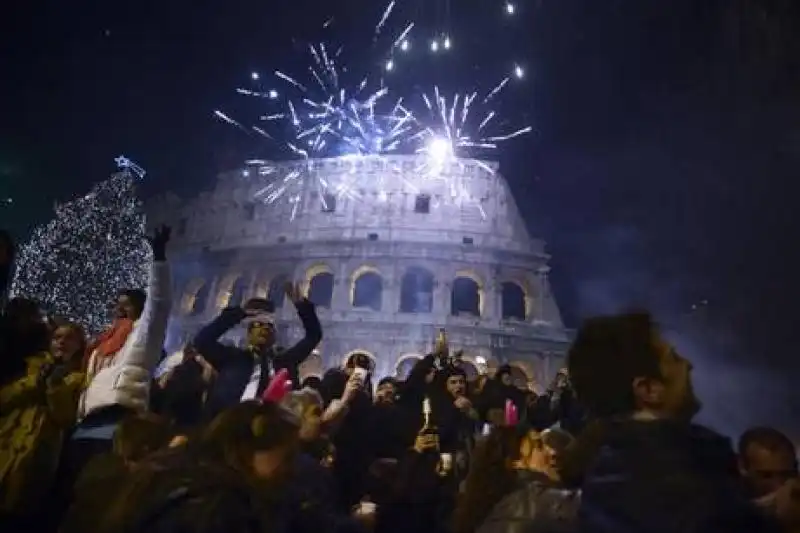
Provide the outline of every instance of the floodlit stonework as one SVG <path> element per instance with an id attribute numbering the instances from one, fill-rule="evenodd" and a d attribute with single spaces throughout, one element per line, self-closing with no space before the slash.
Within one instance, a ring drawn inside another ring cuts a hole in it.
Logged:
<path id="1" fill-rule="evenodd" d="M 278 304 L 279 332 L 283 344 L 289 344 L 302 333 L 291 303 L 284 302 L 281 287 L 286 280 L 297 280 L 317 306 L 325 334 L 317 356 L 304 364 L 303 374 L 318 374 L 357 350 L 373 355 L 378 375 L 404 374 L 415 358 L 430 351 L 438 328 L 446 328 L 452 350 L 464 350 L 465 359 L 478 364 L 485 360 L 490 368 L 507 361 L 518 369 L 517 379 L 542 387 L 562 364 L 568 337 L 548 281 L 548 259 L 543 242 L 529 236 L 517 206 L 495 163 L 458 160 L 440 169 L 442 180 L 419 177 L 420 156 L 394 156 L 378 158 L 341 158 L 285 163 L 261 163 L 220 175 L 214 190 L 187 201 L 168 194 L 148 204 L 149 223 L 173 225 L 172 257 L 176 289 L 169 344 L 176 349 L 225 306 L 237 304 L 252 296 L 270 297 Z M 259 199 L 259 194 L 274 176 L 283 176 L 295 167 L 309 173 L 309 180 L 271 204 Z M 323 194 L 315 183 L 321 178 L 329 184 L 347 184 L 337 195 Z M 231 340 L 236 342 L 244 331 L 234 331 Z"/>

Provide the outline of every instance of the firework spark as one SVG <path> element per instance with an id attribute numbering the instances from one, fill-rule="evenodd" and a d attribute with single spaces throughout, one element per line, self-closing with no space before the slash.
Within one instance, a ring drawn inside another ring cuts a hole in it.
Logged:
<path id="1" fill-rule="evenodd" d="M 276 144 L 298 161 L 289 165 L 255 164 L 246 173 L 267 183 L 256 192 L 256 197 L 269 204 L 282 200 L 292 204 L 292 219 L 306 191 L 315 191 L 321 195 L 356 196 L 358 172 L 345 173 L 335 182 L 329 181 L 314 169 L 313 159 L 331 157 L 360 158 L 368 162 L 389 154 L 425 154 L 425 163 L 418 171 L 423 179 L 448 180 L 450 164 L 463 159 L 472 160 L 491 172 L 491 167 L 473 159 L 484 152 L 496 149 L 498 143 L 530 132 L 530 126 L 508 131 L 492 105 L 513 78 L 523 78 L 523 69 L 517 65 L 511 75 L 503 78 L 481 98 L 477 92 L 453 94 L 449 99 L 443 96 L 438 86 L 434 86 L 432 94 L 397 94 L 383 75 L 397 69 L 395 52 L 409 53 L 416 21 L 404 21 L 397 32 L 391 35 L 383 51 L 374 51 L 382 57 L 381 72 L 367 74 L 355 79 L 343 56 L 343 48 L 324 42 L 308 44 L 306 70 L 300 75 L 275 69 L 269 77 L 253 71 L 250 76 L 251 87 L 236 89 L 239 94 L 264 101 L 268 112 L 260 116 L 259 124 L 248 127 L 218 109 L 214 114 L 221 120 L 243 130 L 254 132 Z M 372 31 L 372 43 L 376 49 L 391 25 L 396 5 L 395 0 L 390 0 Z M 437 31 L 430 42 L 433 52 L 448 49 L 453 45 L 449 33 Z M 322 27 L 327 28 L 334 24 L 331 17 Z M 401 172 L 389 172 L 394 178 Z"/>

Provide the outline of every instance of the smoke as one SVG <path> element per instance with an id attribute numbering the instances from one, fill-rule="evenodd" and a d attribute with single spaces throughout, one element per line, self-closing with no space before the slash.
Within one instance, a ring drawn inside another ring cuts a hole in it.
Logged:
<path id="1" fill-rule="evenodd" d="M 759 361 L 755 361 L 745 347 L 744 339 L 725 322 L 725 309 L 719 309 L 714 299 L 706 299 L 700 281 L 693 278 L 690 269 L 662 253 L 665 248 L 636 227 L 617 225 L 570 237 L 562 242 L 563 250 L 554 252 L 554 257 L 559 258 L 566 275 L 556 279 L 558 294 L 566 294 L 565 307 L 572 310 L 566 321 L 577 326 L 583 318 L 595 315 L 615 313 L 633 309 L 649 310 L 661 326 L 663 333 L 676 349 L 694 365 L 693 380 L 695 391 L 704 406 L 697 420 L 735 439 L 747 428 L 756 425 L 772 425 L 794 436 L 800 436 L 800 428 L 794 421 L 790 379 Z"/>

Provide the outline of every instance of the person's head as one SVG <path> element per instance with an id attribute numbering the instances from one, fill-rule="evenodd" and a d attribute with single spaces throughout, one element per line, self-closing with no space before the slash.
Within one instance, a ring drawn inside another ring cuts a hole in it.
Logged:
<path id="1" fill-rule="evenodd" d="M 241 402 L 217 415 L 201 434 L 197 443 L 203 455 L 210 459 L 219 461 L 249 477 L 265 480 L 279 479 L 287 472 L 298 445 L 300 422 L 294 414 L 280 406 L 269 402 L 262 404 L 255 401 Z"/>
<path id="2" fill-rule="evenodd" d="M 376 390 L 375 401 L 378 404 L 394 404 L 397 394 L 397 385 L 396 380 L 390 377 L 384 377 L 379 382 Z"/>
<path id="3" fill-rule="evenodd" d="M 313 441 L 320 437 L 322 432 L 322 426 L 323 400 L 319 392 L 313 389 L 309 388 L 291 392 L 282 400 L 281 405 L 292 412 L 299 419 L 301 424 L 299 432 L 299 438 L 304 441 Z"/>
<path id="4" fill-rule="evenodd" d="M 322 381 L 320 377 L 315 375 L 311 375 L 302 380 L 301 388 L 306 388 L 313 389 L 319 391 L 322 385 Z"/>
<path id="5" fill-rule="evenodd" d="M 512 369 L 510 365 L 504 364 L 498 368 L 495 376 L 498 381 L 504 385 L 511 386 L 513 383 Z"/>
<path id="6" fill-rule="evenodd" d="M 49 327 L 45 320 L 39 305 L 36 301 L 25 298 L 15 297 L 8 302 L 5 311 L 6 324 L 10 329 L 10 333 L 13 340 L 11 347 L 14 352 L 26 356 L 33 352 L 47 349 L 50 333 Z"/>
<path id="7" fill-rule="evenodd" d="M 267 349 L 273 346 L 276 341 L 276 330 L 274 321 L 265 315 L 254 320 L 248 324 L 247 331 L 247 344 L 257 349 Z"/>
<path id="8" fill-rule="evenodd" d="M 692 364 L 677 353 L 671 345 L 664 340 L 649 314 L 644 312 L 633 312 L 625 314 L 602 316 L 586 320 L 579 329 L 568 353 L 568 370 L 571 384 L 579 401 L 594 415 L 600 417 L 635 415 L 641 418 L 668 418 L 689 420 L 699 411 L 700 405 L 694 394 L 691 379 Z"/>
<path id="9" fill-rule="evenodd" d="M 798 465 L 795 447 L 788 437 L 776 429 L 768 427 L 756 427 L 748 430 L 742 435 L 738 443 L 739 465 L 742 474 L 753 497 L 758 498 L 776 491 L 787 481 L 798 476 Z"/>
<path id="10" fill-rule="evenodd" d="M 112 452 L 127 464 L 136 464 L 154 452 L 167 447 L 174 436 L 169 420 L 155 414 L 146 413 L 126 416 L 120 423 L 115 430 L 112 443 Z"/>
<path id="11" fill-rule="evenodd" d="M 348 376 L 352 375 L 355 368 L 360 368 L 366 370 L 371 373 L 373 369 L 372 359 L 365 353 L 357 352 L 349 356 L 344 366 L 345 372 Z"/>
<path id="12" fill-rule="evenodd" d="M 115 304 L 115 317 L 121 319 L 138 320 L 142 313 L 144 308 L 146 298 L 146 294 L 143 290 L 137 289 L 126 289 L 119 292 Z"/>
<path id="13" fill-rule="evenodd" d="M 86 336 L 82 327 L 76 323 L 68 322 L 62 322 L 57 324 L 51 336 L 50 347 L 50 352 L 55 359 L 67 362 L 76 362 L 81 360 L 86 348 Z"/>
<path id="14" fill-rule="evenodd" d="M 530 431 L 519 426 L 504 426 L 493 428 L 485 438 L 478 441 L 473 452 L 464 488 L 463 496 L 454 513 L 454 532 L 459 533 L 475 531 L 476 527 L 482 523 L 494 505 L 517 486 L 516 482 L 517 470 L 539 470 L 548 463 L 548 457 L 538 433 Z"/>
<path id="15" fill-rule="evenodd" d="M 467 379 L 466 374 L 462 368 L 450 367 L 445 372 L 445 387 L 447 392 L 452 396 L 457 398 L 466 395 L 467 389 Z"/>
<path id="16" fill-rule="evenodd" d="M 541 437 L 546 450 L 549 453 L 551 460 L 548 466 L 551 470 L 550 477 L 557 477 L 556 471 L 559 472 L 565 454 L 568 448 L 573 445 L 575 439 L 570 433 L 565 430 L 557 428 L 551 428 L 541 432 Z"/>

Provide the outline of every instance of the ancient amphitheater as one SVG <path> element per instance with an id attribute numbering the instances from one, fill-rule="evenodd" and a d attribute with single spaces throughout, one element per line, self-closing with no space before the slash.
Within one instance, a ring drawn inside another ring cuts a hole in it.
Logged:
<path id="1" fill-rule="evenodd" d="M 298 280 L 318 307 L 325 337 L 315 356 L 304 364 L 303 374 L 318 374 L 356 350 L 373 355 L 378 375 L 404 374 L 416 358 L 430 350 L 438 328 L 445 327 L 453 350 L 463 349 L 469 368 L 511 363 L 517 380 L 539 389 L 562 364 L 568 337 L 548 281 L 548 258 L 543 241 L 530 237 L 507 184 L 495 163 L 454 159 L 438 170 L 438 180 L 420 176 L 421 156 L 347 157 L 283 163 L 259 161 L 220 175 L 214 189 L 186 201 L 168 193 L 148 203 L 148 220 L 151 224 L 166 223 L 173 225 L 173 257 L 176 297 L 168 344 L 176 349 L 223 308 L 254 295 L 270 297 L 277 303 L 281 341 L 285 344 L 300 335 L 299 321 L 280 290 L 286 280 Z M 275 202 L 266 202 L 263 190 L 291 173 L 302 176 Z M 243 331 L 233 331 L 231 341 L 237 342 Z"/>

